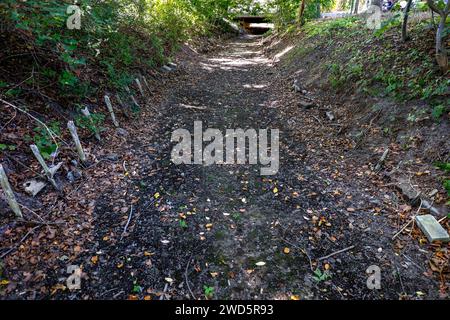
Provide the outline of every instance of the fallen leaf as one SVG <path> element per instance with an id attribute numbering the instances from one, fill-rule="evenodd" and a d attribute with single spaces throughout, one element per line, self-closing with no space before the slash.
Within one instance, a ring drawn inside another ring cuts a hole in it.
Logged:
<path id="1" fill-rule="evenodd" d="M 290 253 L 290 249 L 287 247 L 286 246 L 283 250 L 283 251 L 285 254 L 289 254 Z"/>
<path id="2" fill-rule="evenodd" d="M 262 266 L 266 265 L 266 262 L 261 261 L 259 262 L 258 262 L 254 265 L 258 266 Z"/>
<path id="3" fill-rule="evenodd" d="M 165 281 L 171 284 L 175 281 L 171 278 L 169 277 L 168 276 L 167 278 L 166 276 Z"/>

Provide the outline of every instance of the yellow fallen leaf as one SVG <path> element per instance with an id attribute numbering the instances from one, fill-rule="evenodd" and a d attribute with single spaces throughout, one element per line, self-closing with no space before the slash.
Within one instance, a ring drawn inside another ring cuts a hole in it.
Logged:
<path id="1" fill-rule="evenodd" d="M 152 256 L 155 254 L 147 251 L 146 251 L 144 252 L 144 256 Z"/>
<path id="2" fill-rule="evenodd" d="M 0 280 L 0 285 L 8 285 L 10 282 L 7 280 Z"/>
<path id="3" fill-rule="evenodd" d="M 291 295 L 290 299 L 293 300 L 300 300 L 300 296 L 296 295 Z"/>
<path id="4" fill-rule="evenodd" d="M 325 264 L 324 268 L 326 269 L 324 270 L 328 270 L 332 267 L 328 264 L 329 263 Z"/>
<path id="5" fill-rule="evenodd" d="M 277 194 L 279 190 L 278 189 L 276 186 L 273 190 L 273 193 L 276 194 Z"/>
<path id="6" fill-rule="evenodd" d="M 154 195 L 154 198 L 157 199 L 160 197 L 160 193 L 158 192 L 157 191 Z"/>
<path id="7" fill-rule="evenodd" d="M 290 249 L 287 247 L 286 246 L 283 250 L 283 251 L 285 254 L 289 254 L 290 253 Z"/>
<path id="8" fill-rule="evenodd" d="M 213 224 L 211 223 L 209 223 L 204 226 L 208 229 L 211 229 L 213 226 Z"/>
<path id="9" fill-rule="evenodd" d="M 119 263 L 118 265 L 117 263 L 117 268 L 119 269 L 123 268 L 124 264 L 123 263 Z"/>
<path id="10" fill-rule="evenodd" d="M 93 256 L 92 258 L 91 256 L 91 261 L 93 264 L 97 264 L 98 260 L 98 256 Z"/>
<path id="11" fill-rule="evenodd" d="M 148 295 L 144 297 L 144 301 L 145 300 L 147 301 L 152 300 L 152 297 Z"/>
<path id="12" fill-rule="evenodd" d="M 210 273 L 213 278 L 217 277 L 218 275 L 218 273 L 216 272 L 212 272 Z"/>

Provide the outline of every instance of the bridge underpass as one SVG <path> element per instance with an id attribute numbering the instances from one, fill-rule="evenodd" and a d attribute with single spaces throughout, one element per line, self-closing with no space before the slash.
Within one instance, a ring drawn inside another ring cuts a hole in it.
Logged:
<path id="1" fill-rule="evenodd" d="M 240 27 L 248 33 L 253 34 L 263 34 L 274 28 L 272 23 L 270 19 L 266 16 L 239 15 L 234 18 L 234 21 L 238 22 Z"/>

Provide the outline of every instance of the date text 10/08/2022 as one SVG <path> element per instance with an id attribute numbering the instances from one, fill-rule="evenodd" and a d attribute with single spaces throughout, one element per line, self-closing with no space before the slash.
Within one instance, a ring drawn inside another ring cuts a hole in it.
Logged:
<path id="1" fill-rule="evenodd" d="M 273 309 L 273 305 L 260 305 L 256 304 L 244 305 L 220 305 L 217 309 L 209 307 L 193 307 L 187 306 L 183 304 L 183 305 L 175 308 L 175 315 L 200 315 L 204 317 L 207 317 L 209 313 L 216 313 L 222 315 L 272 315 L 274 311 Z"/>

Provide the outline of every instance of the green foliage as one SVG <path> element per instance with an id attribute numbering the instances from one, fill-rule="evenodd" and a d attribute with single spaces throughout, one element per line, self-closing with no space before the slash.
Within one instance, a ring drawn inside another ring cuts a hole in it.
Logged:
<path id="1" fill-rule="evenodd" d="M 14 35 L 19 34 L 27 35 L 22 49 L 16 51 L 32 51 L 34 56 L 38 51 L 40 61 L 31 62 L 26 72 L 32 73 L 34 78 L 31 83 L 41 83 L 40 87 L 47 88 L 58 86 L 58 95 L 74 103 L 79 103 L 84 98 L 95 91 L 84 72 L 92 72 L 94 68 L 107 79 L 108 86 L 119 90 L 130 83 L 135 70 L 145 67 L 155 67 L 166 62 L 181 43 L 197 35 L 205 35 L 218 25 L 217 21 L 226 16 L 231 8 L 248 1 L 222 0 L 117 0 L 103 1 L 79 0 L 75 2 L 82 11 L 80 30 L 71 30 L 65 25 L 74 12 L 67 12 L 68 6 L 74 3 L 70 1 L 50 0 L 3 0 L 0 4 L 0 20 L 7 25 L 15 26 L 10 38 L 15 43 Z M 21 85 L 5 92 L 6 97 L 16 97 L 22 94 Z M 8 87 L 7 83 L 0 76 L 0 89 Z M 48 61 L 41 61 L 44 56 Z"/>
<path id="2" fill-rule="evenodd" d="M 445 114 L 447 107 L 444 105 L 440 104 L 433 107 L 432 113 L 432 117 L 437 121 L 441 118 L 443 114 Z"/>
<path id="3" fill-rule="evenodd" d="M 444 171 L 448 174 L 450 173 L 450 163 L 448 162 L 439 162 L 434 164 L 436 167 Z M 443 185 L 447 192 L 448 197 L 450 197 L 450 180 L 447 175 L 447 177 L 443 179 Z M 447 203 L 447 205 L 450 205 L 450 199 Z M 450 216 L 449 217 L 450 219 Z"/>
<path id="4" fill-rule="evenodd" d="M 184 229 L 188 228 L 187 222 L 185 220 L 181 219 L 180 221 L 179 219 L 179 224 L 182 229 Z"/>
<path id="5" fill-rule="evenodd" d="M 38 148 L 41 154 L 44 159 L 50 159 L 56 150 L 57 146 L 55 142 L 46 128 L 42 126 L 39 126 L 33 129 L 34 133 L 32 139 L 34 143 Z M 59 136 L 61 133 L 60 127 L 60 123 L 56 121 L 47 124 L 47 126 L 55 135 Z"/>
<path id="6" fill-rule="evenodd" d="M 318 268 L 314 271 L 314 275 L 313 279 L 318 282 L 327 281 L 325 280 L 331 279 L 331 276 L 328 271 L 323 272 Z"/>
<path id="7" fill-rule="evenodd" d="M 75 118 L 75 122 L 77 126 L 88 131 L 93 134 L 97 134 L 101 132 L 103 130 L 101 126 L 105 120 L 105 116 L 103 114 L 99 113 L 91 113 L 90 119 L 87 117 L 83 115 L 79 115 Z"/>
<path id="8" fill-rule="evenodd" d="M 273 21 L 278 28 L 285 28 L 294 23 L 296 23 L 298 16 L 299 8 L 302 0 L 273 0 L 268 3 L 267 9 L 272 18 Z M 335 2 L 334 0 L 306 0 L 304 15 L 305 21 L 309 21 L 320 17 L 321 10 L 331 9 Z"/>
<path id="9" fill-rule="evenodd" d="M 204 294 L 207 299 L 209 299 L 213 297 L 214 293 L 214 287 L 212 287 L 204 285 L 203 287 L 204 289 Z"/>
<path id="10" fill-rule="evenodd" d="M 0 144 L 0 151 L 5 151 L 7 150 L 12 151 L 16 150 L 16 146 L 14 145 Z"/>

